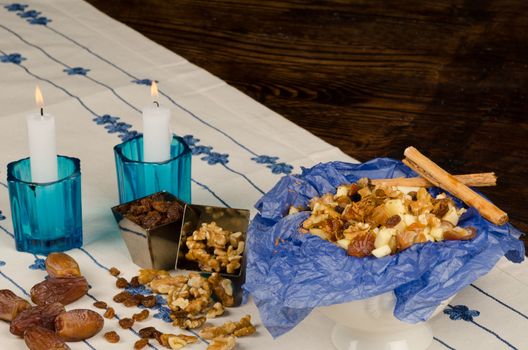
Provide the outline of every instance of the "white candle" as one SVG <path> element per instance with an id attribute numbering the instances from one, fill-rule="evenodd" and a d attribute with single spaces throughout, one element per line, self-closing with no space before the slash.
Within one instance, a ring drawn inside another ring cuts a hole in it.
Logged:
<path id="1" fill-rule="evenodd" d="M 43 113 L 43 99 L 40 90 L 37 85 L 35 93 L 37 104 L 41 109 L 40 113 L 28 115 L 26 120 L 27 124 L 28 138 L 31 172 L 31 182 L 42 183 L 53 182 L 58 180 L 58 168 L 56 147 L 55 126 L 55 118 L 51 115 Z"/>
<path id="2" fill-rule="evenodd" d="M 160 107 L 156 101 L 153 106 L 148 106 L 143 109 L 143 160 L 146 162 L 163 162 L 169 160 L 171 156 L 171 152 L 170 148 L 172 140 L 172 135 L 170 129 L 171 114 L 169 108 Z M 151 93 L 153 97 L 157 97 L 157 87 L 155 82 L 152 82 Z"/>

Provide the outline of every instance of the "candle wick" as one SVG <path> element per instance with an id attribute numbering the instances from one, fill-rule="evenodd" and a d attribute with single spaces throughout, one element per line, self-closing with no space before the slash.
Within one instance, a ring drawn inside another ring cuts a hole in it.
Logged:
<path id="1" fill-rule="evenodd" d="M 43 118 L 43 109 L 41 106 L 40 110 L 40 114 Z"/>
<path id="2" fill-rule="evenodd" d="M 153 103 L 158 107 L 159 107 L 159 105 L 158 101 L 154 101 Z"/>

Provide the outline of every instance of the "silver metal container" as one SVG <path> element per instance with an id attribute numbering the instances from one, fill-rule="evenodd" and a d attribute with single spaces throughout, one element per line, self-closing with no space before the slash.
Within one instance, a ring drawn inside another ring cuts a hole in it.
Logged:
<path id="1" fill-rule="evenodd" d="M 159 192 L 127 203 L 116 206 L 111 209 L 118 225 L 133 262 L 137 265 L 143 268 L 171 270 L 174 266 L 177 256 L 183 214 L 187 204 L 168 192 Z M 178 220 L 156 226 L 150 229 L 146 229 L 125 217 L 124 214 L 129 206 L 139 202 L 143 199 L 156 196 L 161 197 L 164 201 L 175 202 L 180 205 L 182 215 Z"/>
<path id="2" fill-rule="evenodd" d="M 249 210 L 243 209 L 236 209 L 201 205 L 187 204 L 184 211 L 177 257 L 175 269 L 180 270 L 186 270 L 198 272 L 204 275 L 209 275 L 212 273 L 201 270 L 198 263 L 194 261 L 190 261 L 185 258 L 185 254 L 189 251 L 185 243 L 187 238 L 204 223 L 210 223 L 214 221 L 219 226 L 226 230 L 233 232 L 242 232 L 244 240 L 247 244 L 247 230 L 249 225 L 250 215 Z M 223 277 L 232 280 L 235 300 L 235 305 L 240 305 L 242 300 L 242 286 L 245 282 L 246 270 L 246 256 L 247 246 L 244 250 L 240 268 L 237 274 L 230 274 L 223 272 L 220 273 Z"/>

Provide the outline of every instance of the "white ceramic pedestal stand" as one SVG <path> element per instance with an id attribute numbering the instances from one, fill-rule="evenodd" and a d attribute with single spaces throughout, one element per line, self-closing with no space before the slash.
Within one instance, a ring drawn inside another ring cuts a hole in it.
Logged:
<path id="1" fill-rule="evenodd" d="M 394 292 L 390 292 L 364 300 L 318 308 L 323 314 L 336 322 L 335 326 L 332 332 L 332 341 L 337 350 L 424 350 L 428 348 L 433 339 L 432 329 L 426 321 L 416 324 L 411 324 L 403 322 L 394 317 L 393 313 L 395 302 Z M 438 314 L 451 299 L 438 306 L 432 317 Z"/>

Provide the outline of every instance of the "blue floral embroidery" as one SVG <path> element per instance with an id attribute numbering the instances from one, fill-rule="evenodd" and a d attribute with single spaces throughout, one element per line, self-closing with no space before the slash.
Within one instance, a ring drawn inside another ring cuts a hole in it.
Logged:
<path id="1" fill-rule="evenodd" d="M 5 214 L 4 216 L 1 210 L 0 211 L 0 221 L 5 220 L 6 219 Z"/>
<path id="2" fill-rule="evenodd" d="M 80 67 L 71 67 L 73 68 L 64 69 L 63 71 L 67 73 L 69 75 L 81 75 L 85 76 L 90 70 L 91 69 L 87 69 Z"/>
<path id="3" fill-rule="evenodd" d="M 31 269 L 36 270 L 46 270 L 45 264 L 45 260 L 40 258 L 36 257 L 34 263 L 28 267 Z"/>
<path id="4" fill-rule="evenodd" d="M 4 261 L 0 261 L 0 267 L 3 266 L 7 265 L 6 264 Z"/>
<path id="5" fill-rule="evenodd" d="M 468 306 L 462 305 L 458 305 L 454 306 L 449 306 L 449 308 L 446 308 L 443 312 L 448 315 L 451 320 L 460 320 L 469 321 L 469 322 L 473 321 L 473 317 L 478 317 L 480 314 L 480 312 L 476 310 L 472 310 L 467 307 Z"/>
<path id="6" fill-rule="evenodd" d="M 229 161 L 228 159 L 229 155 L 227 154 L 221 154 L 217 152 L 211 152 L 200 159 L 207 161 L 208 165 L 222 164 L 226 165 Z"/>
<path id="7" fill-rule="evenodd" d="M 0 61 L 3 63 L 12 63 L 19 64 L 24 60 L 26 60 L 26 58 L 25 58 L 18 53 L 12 53 L 14 54 L 10 54 L 0 55 Z"/>
<path id="8" fill-rule="evenodd" d="M 139 294 L 145 295 L 148 294 L 152 294 L 152 290 L 148 288 L 143 285 L 138 285 L 140 286 L 134 287 L 129 285 L 129 286 L 125 288 L 125 292 L 126 291 L 134 295 Z"/>
<path id="9" fill-rule="evenodd" d="M 106 114 L 102 116 L 99 116 L 93 119 L 98 125 L 108 124 L 112 124 L 116 122 L 121 118 L 117 117 L 114 117 L 108 114 Z"/>
<path id="10" fill-rule="evenodd" d="M 5 5 L 4 8 L 5 8 L 9 11 L 14 12 L 20 11 L 24 11 L 25 8 L 29 6 L 25 4 L 16 3 L 12 3 L 14 4 Z"/>
<path id="11" fill-rule="evenodd" d="M 172 320 L 170 316 L 171 312 L 171 310 L 167 307 L 160 307 L 158 310 L 159 312 L 153 315 L 155 316 L 152 317 L 159 319 L 160 319 L 166 322 L 172 322 Z"/>
<path id="12" fill-rule="evenodd" d="M 132 126 L 129 124 L 122 122 L 117 122 L 115 123 L 111 123 L 106 125 L 105 127 L 108 131 L 108 133 L 123 133 L 128 131 Z"/>
<path id="13" fill-rule="evenodd" d="M 137 136 L 142 135 L 136 131 L 128 131 L 119 135 L 119 136 L 123 142 L 127 141 Z"/>
<path id="14" fill-rule="evenodd" d="M 200 140 L 196 138 L 192 135 L 186 135 L 184 136 L 183 137 L 184 141 L 186 142 L 189 147 L 195 146 Z"/>
<path id="15" fill-rule="evenodd" d="M 29 23 L 33 25 L 46 25 L 53 20 L 49 19 L 46 17 L 40 16 L 42 17 L 31 18 L 27 19 L 28 23 Z"/>
<path id="16" fill-rule="evenodd" d="M 152 80 L 150 79 L 137 79 L 130 81 L 132 82 L 139 85 L 144 85 L 151 86 L 152 84 Z M 156 81 L 155 79 L 156 83 L 158 83 L 157 79 Z"/>
<path id="17" fill-rule="evenodd" d="M 270 164 L 266 166 L 271 169 L 273 174 L 281 174 L 281 173 L 285 174 L 289 174 L 292 172 L 293 168 L 294 167 L 290 165 L 285 163 L 279 163 L 275 164 Z"/>
<path id="18" fill-rule="evenodd" d="M 212 147 L 208 146 L 207 146 L 197 145 L 199 146 L 191 147 L 191 151 L 193 155 L 210 154 L 212 150 Z"/>
<path id="19" fill-rule="evenodd" d="M 251 158 L 251 160 L 253 160 L 260 164 L 271 164 L 276 163 L 276 161 L 280 158 L 271 156 L 263 155 L 259 155 L 259 156 Z"/>
<path id="20" fill-rule="evenodd" d="M 37 17 L 42 13 L 35 10 L 29 10 L 27 11 L 18 13 L 18 17 L 19 16 L 22 18 L 35 18 Z"/>

